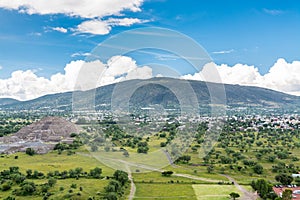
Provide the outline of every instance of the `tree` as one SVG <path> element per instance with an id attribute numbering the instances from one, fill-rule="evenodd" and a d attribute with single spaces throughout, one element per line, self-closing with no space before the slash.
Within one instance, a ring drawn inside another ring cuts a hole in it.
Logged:
<path id="1" fill-rule="evenodd" d="M 11 181 L 7 181 L 3 183 L 0 187 L 0 188 L 2 191 L 6 191 L 11 189 L 12 182 Z"/>
<path id="2" fill-rule="evenodd" d="M 34 149 L 30 148 L 26 148 L 26 154 L 32 156 L 35 154 L 35 153 Z"/>
<path id="3" fill-rule="evenodd" d="M 166 143 L 165 142 L 161 142 L 160 145 L 160 147 L 165 147 L 166 145 Z"/>
<path id="4" fill-rule="evenodd" d="M 90 176 L 92 176 L 94 178 L 100 178 L 102 173 L 102 169 L 98 167 L 94 167 L 96 168 L 90 170 Z"/>
<path id="5" fill-rule="evenodd" d="M 300 178 L 298 177 L 296 178 L 295 179 L 296 184 L 297 182 L 297 185 L 300 185 Z"/>
<path id="6" fill-rule="evenodd" d="M 43 193 L 47 193 L 50 188 L 49 184 L 43 184 L 41 187 L 42 194 Z"/>
<path id="7" fill-rule="evenodd" d="M 162 174 L 162 176 L 168 177 L 172 175 L 173 173 L 173 171 L 163 171 Z"/>
<path id="8" fill-rule="evenodd" d="M 137 152 L 140 153 L 145 153 L 146 154 L 147 153 L 149 149 L 148 144 L 147 142 L 140 142 L 139 141 L 138 146 Z"/>
<path id="9" fill-rule="evenodd" d="M 282 194 L 282 200 L 292 200 L 293 196 L 292 195 L 292 190 L 289 189 L 285 189 Z"/>
<path id="10" fill-rule="evenodd" d="M 92 145 L 91 147 L 91 151 L 94 152 L 98 151 L 98 146 L 96 145 Z"/>
<path id="11" fill-rule="evenodd" d="M 105 199 L 110 200 L 117 200 L 118 198 L 117 194 L 114 192 L 110 192 L 105 195 Z"/>
<path id="12" fill-rule="evenodd" d="M 258 164 L 256 164 L 253 168 L 254 172 L 257 174 L 262 174 L 263 173 L 263 169 L 262 165 Z"/>
<path id="13" fill-rule="evenodd" d="M 285 152 L 278 152 L 277 156 L 278 156 L 279 159 L 287 159 L 288 158 L 288 154 Z"/>
<path id="14" fill-rule="evenodd" d="M 57 180 L 54 178 L 52 177 L 48 179 L 48 184 L 51 188 L 52 187 L 56 184 Z"/>
<path id="15" fill-rule="evenodd" d="M 233 192 L 229 194 L 232 199 L 235 200 L 235 199 L 240 197 L 241 196 L 237 193 Z"/>
<path id="16" fill-rule="evenodd" d="M 122 187 L 119 181 L 115 180 L 111 180 L 113 181 L 110 181 L 108 185 L 105 187 L 105 191 L 108 193 L 113 192 L 118 192 L 120 191 Z"/>
<path id="17" fill-rule="evenodd" d="M 210 173 L 212 173 L 214 170 L 214 166 L 210 165 L 207 167 L 207 172 Z"/>
<path id="18" fill-rule="evenodd" d="M 274 162 L 276 159 L 276 157 L 272 155 L 268 157 L 268 161 L 270 162 Z"/>
<path id="19" fill-rule="evenodd" d="M 36 187 L 34 183 L 32 182 L 24 182 L 21 186 L 20 191 L 20 195 L 25 195 L 23 196 L 27 195 L 31 195 L 36 191 Z"/>
<path id="20" fill-rule="evenodd" d="M 123 154 L 125 157 L 129 157 L 129 155 L 128 151 L 125 150 L 123 153 Z"/>
<path id="21" fill-rule="evenodd" d="M 72 133 L 71 132 L 70 137 L 76 137 L 78 135 L 76 133 Z"/>
<path id="22" fill-rule="evenodd" d="M 264 179 L 260 179 L 256 181 L 253 180 L 251 184 L 252 188 L 257 191 L 262 199 L 266 199 L 270 197 L 272 194 L 272 184 L 271 184 L 265 180 Z"/>
<path id="23" fill-rule="evenodd" d="M 275 180 L 279 182 L 283 185 L 290 185 L 292 183 L 293 179 L 293 177 L 287 174 L 280 174 L 275 176 Z"/>
<path id="24" fill-rule="evenodd" d="M 123 187 L 129 180 L 128 177 L 128 174 L 125 172 L 120 170 L 116 170 L 113 175 L 114 179 L 120 182 Z"/>
<path id="25" fill-rule="evenodd" d="M 187 155 L 184 155 L 180 157 L 177 159 L 177 163 L 178 162 L 188 163 L 191 159 L 191 156 Z"/>

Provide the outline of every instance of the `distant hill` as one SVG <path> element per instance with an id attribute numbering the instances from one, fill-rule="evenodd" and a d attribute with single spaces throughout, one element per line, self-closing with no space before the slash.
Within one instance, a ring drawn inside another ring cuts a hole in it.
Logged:
<path id="1" fill-rule="evenodd" d="M 18 100 L 10 98 L 0 98 L 0 106 L 3 105 L 7 105 L 16 103 L 20 102 Z"/>
<path id="2" fill-rule="evenodd" d="M 193 90 L 189 90 L 181 89 L 185 96 L 189 97 L 195 94 L 200 105 L 207 105 L 211 103 L 210 94 L 207 84 L 211 90 L 215 90 L 223 86 L 217 83 L 207 83 L 200 81 L 187 81 L 178 79 L 166 78 L 155 78 L 150 79 L 151 83 L 147 80 L 131 80 L 105 86 L 96 89 L 83 92 L 78 92 L 78 95 L 83 98 L 79 100 L 82 105 L 88 105 L 85 97 L 95 94 L 95 104 L 97 109 L 102 109 L 104 105 L 110 105 L 112 94 L 117 103 L 121 103 L 124 102 L 128 91 L 133 87 L 138 86 L 130 98 L 130 104 L 141 106 L 146 106 L 150 104 L 161 104 L 165 106 L 179 103 L 179 101 L 171 90 L 163 85 L 172 85 L 179 88 L 187 82 Z M 224 84 L 226 95 L 226 105 L 234 107 L 240 106 L 277 107 L 298 106 L 300 101 L 299 97 L 268 89 L 256 87 Z M 0 108 L 4 109 L 17 110 L 28 109 L 26 110 L 36 109 L 52 111 L 58 110 L 65 111 L 72 111 L 72 92 L 67 92 L 65 93 L 53 94 L 40 97 L 36 99 L 28 101 L 20 102 L 17 101 L 13 103 L 4 105 L 0 105 Z"/>

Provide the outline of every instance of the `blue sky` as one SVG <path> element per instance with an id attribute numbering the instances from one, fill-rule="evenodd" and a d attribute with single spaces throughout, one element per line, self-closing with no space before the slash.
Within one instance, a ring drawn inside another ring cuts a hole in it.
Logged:
<path id="1" fill-rule="evenodd" d="M 97 4 L 92 5 L 96 0 L 86 1 L 89 5 L 86 12 L 78 10 L 75 5 L 70 12 L 56 9 L 55 5 L 44 6 L 37 3 L 28 8 L 14 0 L 0 0 L 0 79 L 10 79 L 12 71 L 21 70 L 30 70 L 39 77 L 49 78 L 56 73 L 64 73 L 65 66 L 70 62 L 84 58 L 81 54 L 89 52 L 98 44 L 113 35 L 134 28 L 154 26 L 167 28 L 181 32 L 192 38 L 201 45 L 218 65 L 225 64 L 232 67 L 237 64 L 241 64 L 249 66 L 254 65 L 261 76 L 267 74 L 277 61 L 282 57 L 288 64 L 300 59 L 300 2 L 289 0 L 285 1 L 277 0 L 264 1 L 258 0 L 246 0 L 242 1 L 236 0 L 184 0 L 127 0 L 133 4 L 127 5 L 118 5 L 120 0 L 115 0 L 115 11 L 109 5 L 102 7 Z M 93 20 L 104 22 L 98 31 L 96 26 L 89 29 L 80 25 Z M 88 12 L 91 8 L 96 8 L 96 12 Z M 110 0 L 99 0 L 104 3 Z M 124 18 L 128 20 L 119 21 Z M 68 0 L 64 2 L 73 2 Z M 296 92 L 294 88 L 292 92 Z"/>

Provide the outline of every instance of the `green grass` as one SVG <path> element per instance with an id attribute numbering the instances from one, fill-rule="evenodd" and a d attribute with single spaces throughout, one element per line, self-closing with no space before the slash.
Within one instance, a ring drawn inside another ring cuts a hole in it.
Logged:
<path id="1" fill-rule="evenodd" d="M 57 180 L 57 182 L 54 187 L 49 190 L 49 192 L 53 193 L 53 195 L 51 195 L 49 199 L 58 200 L 65 200 L 68 194 L 71 194 L 72 197 L 68 199 L 84 200 L 88 199 L 88 197 L 92 196 L 99 197 L 104 194 L 103 189 L 107 184 L 108 184 L 109 180 L 89 179 L 83 179 L 83 178 L 78 180 L 74 179 Z M 39 200 L 43 198 L 40 196 L 15 196 L 16 200 Z M 10 195 L 11 191 L 12 190 L 5 192 L 0 192 L 0 199 L 2 199 Z M 42 184 L 46 182 L 46 180 L 32 180 L 37 184 Z M 70 187 L 73 183 L 77 185 L 77 186 L 76 190 Z M 62 192 L 59 187 L 63 187 L 64 189 Z M 68 193 L 70 189 L 72 189 L 72 193 Z M 84 190 L 80 191 L 80 187 L 84 188 L 82 189 Z M 76 194 L 80 192 L 80 196 Z M 14 189 L 16 188 L 18 187 L 14 187 Z"/>
<path id="2" fill-rule="evenodd" d="M 197 197 L 197 200 L 227 200 L 229 199 L 229 195 L 231 192 L 235 192 L 240 194 L 241 195 L 240 193 L 234 185 L 192 185 L 193 188 Z"/>
<path id="3" fill-rule="evenodd" d="M 136 184 L 136 194 L 134 200 L 151 199 L 168 200 L 172 199 L 173 200 L 181 199 L 191 200 L 195 200 L 197 199 L 191 184 Z"/>
<path id="4" fill-rule="evenodd" d="M 209 183 L 205 181 L 193 180 L 188 178 L 172 176 L 170 177 L 163 177 L 160 172 L 150 172 L 148 173 L 137 173 L 133 174 L 134 181 L 137 182 L 142 183 L 140 182 L 162 183 L 167 183 L 171 181 L 177 182 L 177 181 L 181 183 L 181 182 L 186 183 L 191 183 L 189 184 L 196 183 Z"/>
<path id="5" fill-rule="evenodd" d="M 88 154 L 89 153 L 83 154 L 79 154 L 67 155 L 65 151 L 60 155 L 57 154 L 57 152 L 52 152 L 42 155 L 29 156 L 24 153 L 20 153 L 9 155 L 1 155 L 4 157 L 0 157 L 0 171 L 7 169 L 11 166 L 19 166 L 21 173 L 25 173 L 27 169 L 36 170 L 45 173 L 56 170 L 60 171 L 72 169 L 79 167 L 83 168 L 84 171 L 88 171 L 93 168 L 98 167 L 102 168 L 103 174 L 104 176 L 111 175 L 114 171 L 114 170 L 104 165 L 98 160 Z M 18 159 L 15 159 L 16 154 L 18 157 Z"/>
<path id="6" fill-rule="evenodd" d="M 54 170 L 62 171 L 72 169 L 79 167 L 83 168 L 83 170 L 89 172 L 89 170 L 98 167 L 102 168 L 102 176 L 111 176 L 115 170 L 107 167 L 86 152 L 78 152 L 77 154 L 67 155 L 65 151 L 60 155 L 57 154 L 57 152 L 51 152 L 47 154 L 30 156 L 29 156 L 24 153 L 20 153 L 9 155 L 2 155 L 0 158 L 0 171 L 7 169 L 12 166 L 18 166 L 21 172 L 25 174 L 27 169 L 36 170 L 42 172 L 46 175 L 50 171 L 56 171 Z M 104 187 L 108 184 L 109 180 L 79 178 L 78 180 L 74 179 L 70 179 L 58 180 L 55 186 L 48 191 L 54 194 L 48 199 L 58 200 L 71 199 L 86 200 L 89 196 L 93 196 L 97 197 L 103 195 L 103 191 Z M 40 196 L 24 196 L 20 197 L 16 197 L 17 200 L 39 200 L 43 198 Z M 14 186 L 11 190 L 4 192 L 0 192 L 0 200 L 10 195 L 14 189 L 18 188 L 18 186 Z M 43 179 L 37 180 L 27 179 L 36 183 L 34 184 L 40 185 L 46 183 L 48 179 Z M 77 189 L 72 189 L 71 197 L 65 196 L 69 194 L 70 186 L 73 182 L 77 185 Z M 64 191 L 60 191 L 60 187 L 64 187 Z M 80 186 L 83 188 L 83 192 L 79 190 Z M 18 159 L 14 159 L 17 154 Z M 129 189 L 127 189 L 126 194 L 128 193 Z M 76 194 L 80 192 L 80 196 Z"/>
<path id="7" fill-rule="evenodd" d="M 179 165 L 175 166 L 177 167 L 171 166 L 167 166 L 169 167 L 164 168 L 164 170 L 168 170 L 173 171 L 180 174 L 189 174 L 193 176 L 198 176 L 204 178 L 210 179 L 218 181 L 223 181 L 225 182 L 229 180 L 227 178 L 216 173 L 207 173 L 207 167 L 203 166 L 197 166 Z"/>
<path id="8" fill-rule="evenodd" d="M 64 180 L 58 180 L 57 183 L 54 188 L 49 191 L 54 193 L 56 194 L 50 197 L 53 199 L 59 199 L 63 200 L 67 194 L 68 194 L 70 189 L 74 190 L 73 191 L 72 193 L 76 198 L 73 199 L 88 199 L 89 196 L 99 196 L 103 195 L 103 188 L 108 184 L 109 180 L 86 179 L 78 179 L 80 180 L 72 179 L 68 179 Z M 77 185 L 76 189 L 70 188 L 70 185 L 73 184 L 73 183 Z M 63 187 L 65 189 L 62 191 L 60 191 L 59 187 Z M 79 187 L 80 189 L 81 186 L 84 190 L 80 191 Z M 80 196 L 77 195 L 78 192 L 80 192 Z"/>

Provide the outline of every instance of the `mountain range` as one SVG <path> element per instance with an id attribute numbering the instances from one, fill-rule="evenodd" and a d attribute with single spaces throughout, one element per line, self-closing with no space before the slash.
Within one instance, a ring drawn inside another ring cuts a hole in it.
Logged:
<path id="1" fill-rule="evenodd" d="M 188 99 L 196 98 L 200 106 L 206 106 L 214 102 L 226 105 L 232 107 L 239 107 L 243 106 L 275 108 L 294 107 L 300 105 L 300 97 L 291 95 L 268 89 L 258 87 L 234 85 L 214 83 L 209 83 L 201 81 L 187 80 L 168 78 L 154 78 L 147 80 L 131 80 L 104 86 L 92 90 L 60 93 L 47 95 L 28 101 L 19 101 L 12 99 L 4 98 L 0 99 L 0 110 L 39 110 L 52 111 L 56 110 L 65 111 L 71 111 L 74 104 L 78 104 L 83 107 L 89 104 L 95 106 L 96 109 L 103 109 L 104 106 L 109 107 L 112 102 L 117 105 L 129 101 L 129 105 L 142 106 L 146 106 L 156 104 L 160 104 L 166 107 L 171 106 L 178 105 L 181 100 L 177 95 L 185 96 Z"/>

